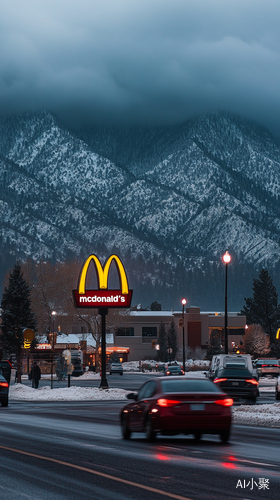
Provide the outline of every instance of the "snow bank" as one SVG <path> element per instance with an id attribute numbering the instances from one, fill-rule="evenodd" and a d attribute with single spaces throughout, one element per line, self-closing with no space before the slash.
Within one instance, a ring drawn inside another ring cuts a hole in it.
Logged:
<path id="1" fill-rule="evenodd" d="M 280 427 L 280 403 L 273 403 L 275 404 L 253 405 L 242 405 L 238 407 L 233 408 L 233 422 L 236 424 L 242 424 L 271 427 Z"/>
<path id="2" fill-rule="evenodd" d="M 52 389 L 49 386 L 36 389 L 20 384 L 15 384 L 10 387 L 9 394 L 9 400 L 40 401 L 67 401 L 112 400 L 126 400 L 126 396 L 130 391 L 116 388 L 112 389 L 87 388 L 76 387 Z"/>

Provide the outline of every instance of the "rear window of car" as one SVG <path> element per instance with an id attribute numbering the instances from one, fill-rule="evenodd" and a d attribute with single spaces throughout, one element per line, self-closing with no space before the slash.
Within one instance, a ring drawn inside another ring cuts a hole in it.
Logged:
<path id="1" fill-rule="evenodd" d="M 258 364 L 265 365 L 278 365 L 279 367 L 279 361 L 277 360 L 262 360 L 258 362 Z"/>
<path id="2" fill-rule="evenodd" d="M 237 377 L 252 378 L 252 373 L 247 369 L 241 369 L 241 368 L 238 370 L 230 368 L 223 368 L 218 370 L 217 377 L 221 378 L 222 377 Z"/>
<path id="3" fill-rule="evenodd" d="M 220 392 L 220 389 L 213 383 L 209 380 L 205 379 L 185 379 L 181 380 L 171 380 L 161 381 L 162 391 L 164 393 L 173 393 L 192 392 L 196 393 L 197 392 Z"/>
<path id="4" fill-rule="evenodd" d="M 224 368 L 229 368 L 236 369 L 243 368 L 247 368 L 247 360 L 243 358 L 239 359 L 236 358 L 232 359 L 225 358 L 223 365 Z"/>
<path id="5" fill-rule="evenodd" d="M 168 367 L 168 370 L 171 371 L 181 371 L 181 368 L 176 366 L 177 367 Z"/>

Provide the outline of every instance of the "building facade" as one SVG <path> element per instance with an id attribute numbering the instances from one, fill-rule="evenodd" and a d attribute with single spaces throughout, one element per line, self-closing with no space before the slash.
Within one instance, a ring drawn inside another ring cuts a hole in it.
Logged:
<path id="1" fill-rule="evenodd" d="M 178 348 L 182 347 L 183 335 L 183 327 L 184 325 L 185 346 L 191 349 L 199 348 L 204 349 L 208 348 L 211 331 L 217 329 L 220 333 L 221 346 L 224 344 L 224 326 L 225 318 L 223 313 L 201 312 L 199 307 L 190 307 L 185 309 L 184 315 L 179 311 L 131 311 L 126 318 L 125 326 L 115 329 L 114 334 L 114 346 L 119 347 L 126 346 L 129 350 L 129 361 L 155 358 L 156 354 L 155 348 L 157 341 L 160 323 L 164 323 L 168 329 L 172 320 L 174 320 L 178 335 Z M 242 316 L 237 313 L 228 313 L 228 343 L 230 351 L 232 345 L 239 345 L 245 332 L 246 322 L 246 317 Z"/>

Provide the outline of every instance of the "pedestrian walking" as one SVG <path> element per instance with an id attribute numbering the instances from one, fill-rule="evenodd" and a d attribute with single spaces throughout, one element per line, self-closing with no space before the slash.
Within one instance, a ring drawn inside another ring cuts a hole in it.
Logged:
<path id="1" fill-rule="evenodd" d="M 38 366 L 36 362 L 35 361 L 30 372 L 30 380 L 32 380 L 32 387 L 35 387 L 33 388 L 38 389 L 39 383 L 39 381 L 41 377 L 41 371 L 39 366 Z"/>

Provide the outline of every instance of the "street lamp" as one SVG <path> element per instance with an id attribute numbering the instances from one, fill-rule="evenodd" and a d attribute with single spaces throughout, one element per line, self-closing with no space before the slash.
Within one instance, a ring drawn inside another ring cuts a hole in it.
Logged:
<path id="1" fill-rule="evenodd" d="M 225 350 L 225 354 L 228 354 L 228 320 L 227 301 L 227 272 L 228 264 L 230 263 L 231 259 L 231 255 L 226 251 L 222 258 L 223 262 L 225 265 L 225 313 L 224 330 L 225 330 L 224 334 Z"/>
<path id="2" fill-rule="evenodd" d="M 184 297 L 181 301 L 182 305 L 182 310 L 183 328 L 183 360 L 183 369 L 185 372 L 185 340 L 184 323 L 184 308 L 187 302 L 187 301 Z"/>
<path id="3" fill-rule="evenodd" d="M 55 315 L 57 314 L 56 311 L 52 311 L 51 314 L 53 318 L 53 325 L 52 342 L 52 346 L 51 363 L 51 389 L 53 389 L 53 369 L 54 351 L 54 339 L 55 321 Z"/>

